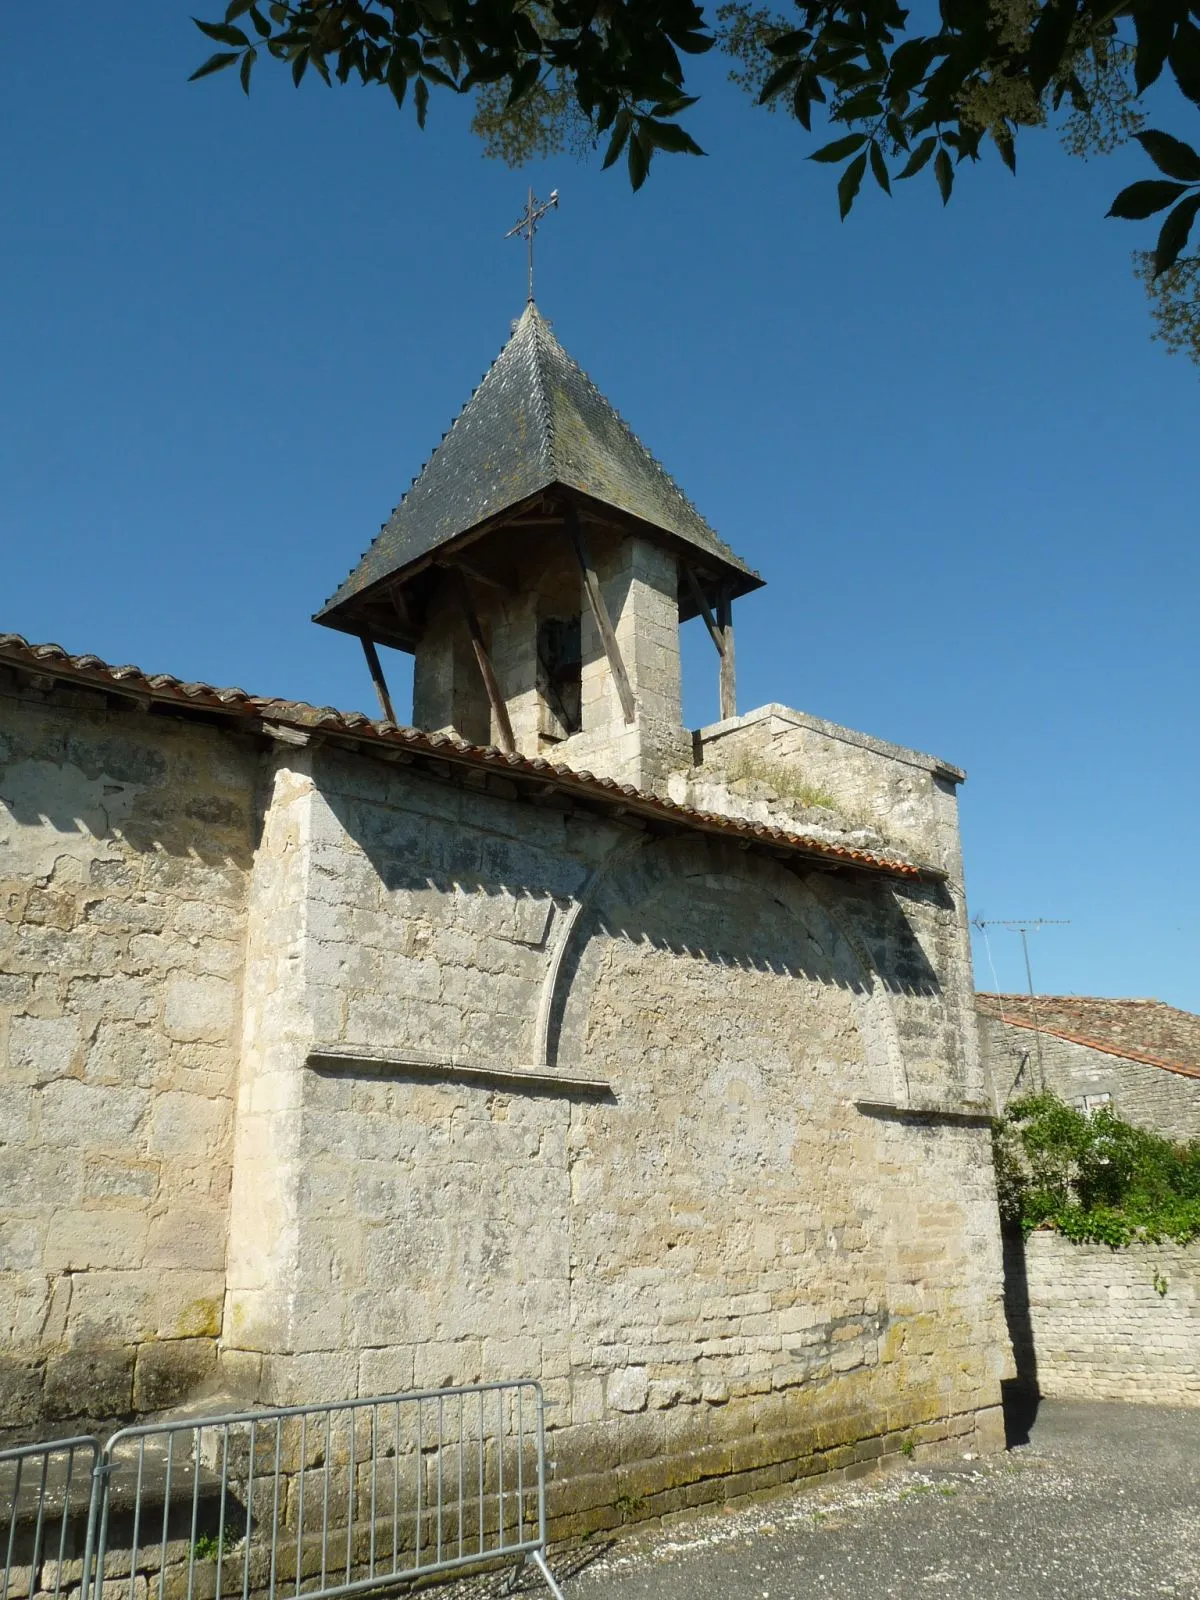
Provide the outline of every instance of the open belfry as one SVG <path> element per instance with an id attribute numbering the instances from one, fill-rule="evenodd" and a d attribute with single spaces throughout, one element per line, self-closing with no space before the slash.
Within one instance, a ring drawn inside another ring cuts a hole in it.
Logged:
<path id="1" fill-rule="evenodd" d="M 209 687 L 0 634 L 0 1244 L 0 1414 L 11 1439 L 201 1404 L 285 1404 L 521 1377 L 542 1380 L 549 1431 L 551 1535 L 567 1535 L 746 1495 L 918 1446 L 1001 1447 L 1000 1381 L 1010 1370 L 990 1136 L 977 1048 L 956 797 L 963 774 L 949 764 L 774 703 L 738 715 L 734 697 L 734 609 L 762 580 L 722 541 L 570 356 L 531 301 L 496 361 L 366 554 L 315 619 L 363 641 L 383 719 Z M 690 731 L 681 720 L 679 625 L 694 617 L 711 633 L 722 720 Z M 411 725 L 394 715 L 378 647 L 416 656 Z"/>

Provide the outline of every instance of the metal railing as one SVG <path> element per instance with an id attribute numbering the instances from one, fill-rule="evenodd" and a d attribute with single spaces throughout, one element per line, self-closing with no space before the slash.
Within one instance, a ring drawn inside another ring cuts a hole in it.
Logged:
<path id="1" fill-rule="evenodd" d="M 9 1453 L 37 1459 L 87 1448 L 94 1469 L 81 1561 L 63 1563 L 69 1544 L 65 1505 L 53 1596 L 67 1588 L 66 1600 L 319 1600 L 485 1566 L 513 1563 L 513 1582 L 527 1562 L 536 1567 L 555 1600 L 564 1600 L 546 1561 L 544 1401 L 539 1383 L 522 1380 L 144 1424 L 120 1429 L 100 1448 L 95 1440 L 71 1440 Z M 32 1600 L 41 1594 L 36 1565 L 13 1563 L 21 1542 L 11 1534 L 1 1600 Z M 31 1549 L 40 1548 L 43 1519 L 39 1511 Z"/>
<path id="2" fill-rule="evenodd" d="M 100 1454 L 100 1441 L 88 1435 L 0 1450 L 0 1515 L 7 1506 L 7 1525 L 0 1519 L 0 1537 L 4 1560 L 0 1583 L 0 1600 L 24 1600 L 33 1595 L 46 1595 L 58 1600 L 66 1588 L 81 1587 L 90 1565 L 90 1545 L 93 1528 L 95 1470 Z"/>

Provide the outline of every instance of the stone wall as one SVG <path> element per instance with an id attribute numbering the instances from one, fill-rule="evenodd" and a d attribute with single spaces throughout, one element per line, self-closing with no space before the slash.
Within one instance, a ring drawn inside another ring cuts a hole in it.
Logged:
<path id="1" fill-rule="evenodd" d="M 267 1400 L 284 1401 L 528 1374 L 547 1384 L 562 1530 L 606 1526 L 623 1494 L 661 1509 L 777 1481 L 820 1457 L 826 1469 L 917 1441 L 968 1435 L 981 1447 L 998 1444 L 998 1383 L 1006 1368 L 994 1191 L 986 1127 L 951 1115 L 970 1092 L 972 1065 L 960 1024 L 965 983 L 956 897 L 945 889 L 808 873 L 713 840 L 654 840 L 644 829 L 575 812 L 561 797 L 519 802 L 506 778 L 481 774 L 474 785 L 317 746 L 280 752 L 264 849 L 277 915 L 251 912 L 243 1105 L 256 1114 L 238 1131 L 226 1366 Z M 911 1085 L 946 1114 L 911 1115 Z"/>
<path id="2" fill-rule="evenodd" d="M 1075 1244 L 1058 1234 L 1037 1232 L 1026 1242 L 1006 1239 L 1006 1306 L 1020 1381 L 1047 1396 L 1200 1406 L 1200 1245 L 1137 1244 L 1116 1250 L 1097 1244 Z"/>
<path id="3" fill-rule="evenodd" d="M 221 1327 L 246 887 L 253 843 L 257 754 L 244 738 L 140 710 L 118 707 L 92 690 L 39 687 L 0 670 L 0 1284 L 0 1428 L 24 1432 L 68 1418 L 110 1418 L 171 1404 L 212 1374 Z"/>
<path id="4" fill-rule="evenodd" d="M 466 767 L 257 722 L 252 734 L 26 680 L 4 703 L 5 1055 L 4 1289 L 10 1330 L 5 1421 L 25 1431 L 70 1414 L 153 1411 L 212 1383 L 255 1402 L 313 1401 L 494 1377 L 540 1377 L 550 1403 L 556 1532 L 609 1526 L 634 1505 L 651 1516 L 809 1473 L 853 1469 L 904 1443 L 999 1445 L 999 1381 L 1007 1369 L 994 1186 L 978 1079 L 953 778 L 867 741 L 868 767 L 887 794 L 889 759 L 923 853 L 946 881 L 828 871 L 578 804 L 548 783 L 519 791 L 501 767 Z M 819 732 L 830 771 L 843 739 Z"/>
<path id="5" fill-rule="evenodd" d="M 1043 1073 L 1046 1087 L 1070 1103 L 1110 1095 L 1112 1110 L 1125 1119 L 1176 1140 L 1200 1139 L 1200 1081 L 1148 1063 L 1138 1062 L 1052 1035 L 980 1015 L 978 1028 L 994 1106 L 1001 1110 L 1012 1098 L 1035 1091 Z"/>

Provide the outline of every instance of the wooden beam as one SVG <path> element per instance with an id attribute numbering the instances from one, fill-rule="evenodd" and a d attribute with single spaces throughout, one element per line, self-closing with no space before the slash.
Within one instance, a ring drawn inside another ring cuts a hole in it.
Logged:
<path id="1" fill-rule="evenodd" d="M 724 584 L 721 588 L 718 601 L 717 623 L 722 637 L 719 690 L 721 720 L 736 717 L 736 680 L 734 636 L 732 618 L 732 593 L 729 584 Z"/>
<path id="2" fill-rule="evenodd" d="M 459 601 L 467 626 L 475 656 L 499 733 L 501 746 L 508 753 L 515 753 L 516 746 L 507 707 L 486 648 L 481 628 L 466 580 L 460 568 L 447 568 L 447 575 L 457 591 Z"/>
<path id="3" fill-rule="evenodd" d="M 512 587 L 485 573 L 473 564 L 460 558 L 436 563 L 445 570 L 456 568 L 476 582 L 506 595 L 512 593 Z"/>
<path id="4" fill-rule="evenodd" d="M 618 691 L 625 723 L 632 724 L 636 716 L 636 704 L 601 588 L 581 529 L 577 510 L 572 502 L 566 501 L 564 508 L 564 523 L 582 573 L 586 599 L 601 638 L 608 664 Z"/>
<path id="5" fill-rule="evenodd" d="M 364 633 L 360 639 L 369 670 L 383 713 L 385 720 L 395 723 L 396 719 L 379 657 L 374 642 Z"/>
<path id="6" fill-rule="evenodd" d="M 416 632 L 415 624 L 408 598 L 402 584 L 394 584 L 390 591 L 390 597 L 395 611 L 405 632 L 412 634 Z"/>
<path id="7" fill-rule="evenodd" d="M 707 601 L 691 564 L 684 562 L 683 569 L 693 600 L 706 625 L 707 629 L 719 655 L 724 655 L 724 639 Z"/>

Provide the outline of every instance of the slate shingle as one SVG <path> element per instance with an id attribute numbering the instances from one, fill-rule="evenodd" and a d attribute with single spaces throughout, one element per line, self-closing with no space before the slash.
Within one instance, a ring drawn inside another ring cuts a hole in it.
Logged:
<path id="1" fill-rule="evenodd" d="M 574 489 L 689 544 L 726 572 L 740 593 L 759 586 L 761 579 L 724 543 L 559 342 L 532 302 L 495 362 L 361 561 L 316 617 L 337 624 L 333 612 L 383 579 L 394 576 L 489 518 L 554 485 Z"/>

